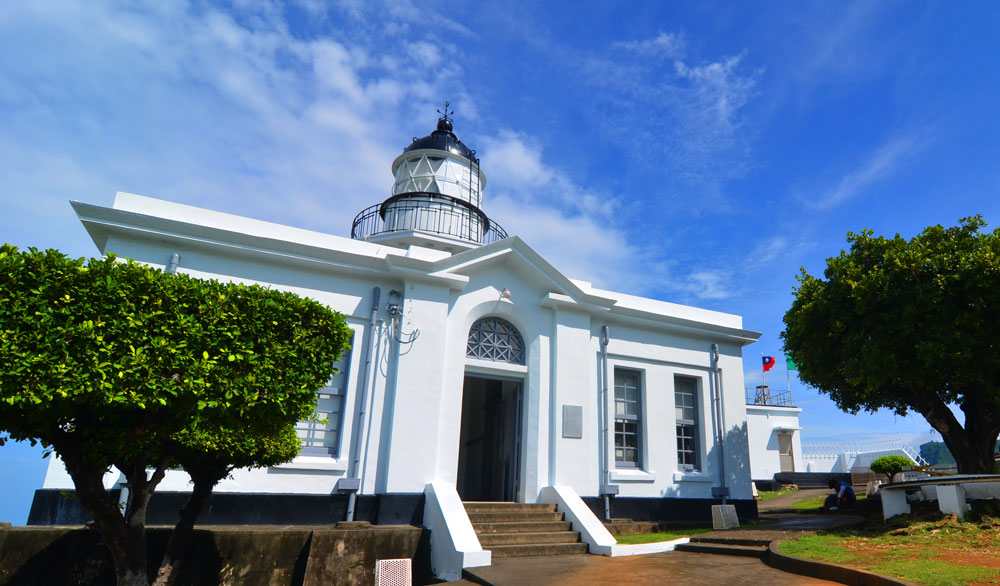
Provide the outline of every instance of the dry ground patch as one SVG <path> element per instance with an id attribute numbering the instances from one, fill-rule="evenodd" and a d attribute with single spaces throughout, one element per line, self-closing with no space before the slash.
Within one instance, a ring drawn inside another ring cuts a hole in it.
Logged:
<path id="1" fill-rule="evenodd" d="M 943 516 L 932 507 L 914 508 L 914 514 L 891 519 L 888 523 L 873 515 L 864 527 L 848 531 L 833 532 L 787 541 L 780 544 L 780 550 L 790 555 L 851 566 L 917 583 L 944 586 L 1000 584 L 1000 502 L 977 503 L 965 522 L 953 516 Z"/>

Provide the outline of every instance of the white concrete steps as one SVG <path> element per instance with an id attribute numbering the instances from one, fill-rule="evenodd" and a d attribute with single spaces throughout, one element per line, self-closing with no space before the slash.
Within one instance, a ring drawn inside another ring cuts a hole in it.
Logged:
<path id="1" fill-rule="evenodd" d="M 490 546 L 501 545 L 517 545 L 549 543 L 565 543 L 567 539 L 567 531 L 563 530 L 561 531 L 543 532 L 520 532 L 498 533 L 482 533 L 478 534 L 481 545 L 486 549 L 490 549 Z"/>
<path id="2" fill-rule="evenodd" d="M 551 504 L 500 503 L 465 502 L 466 511 L 483 548 L 492 551 L 493 558 L 580 554 L 587 553 L 588 546 L 580 541 L 579 533 L 571 530 L 571 523 L 563 520 L 564 516 L 556 511 L 556 506 Z"/>

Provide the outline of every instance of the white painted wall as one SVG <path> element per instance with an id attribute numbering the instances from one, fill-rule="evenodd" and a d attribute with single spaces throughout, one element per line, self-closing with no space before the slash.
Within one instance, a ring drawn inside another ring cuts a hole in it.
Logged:
<path id="1" fill-rule="evenodd" d="M 412 247 L 407 250 L 323 235 L 136 196 L 120 196 L 118 202 L 130 213 L 77 204 L 78 213 L 102 250 L 162 267 L 175 251 L 181 254 L 180 270 L 195 276 L 261 284 L 312 297 L 345 314 L 355 334 L 340 453 L 329 457 L 301 457 L 291 464 L 266 469 L 237 471 L 215 489 L 220 492 L 330 494 L 339 478 L 353 472 L 352 444 L 367 336 L 376 336 L 362 464 L 362 493 L 422 493 L 435 482 L 454 487 L 457 477 L 463 383 L 466 373 L 489 374 L 523 381 L 522 445 L 520 483 L 521 500 L 534 503 L 545 486 L 562 485 L 585 497 L 598 496 L 601 481 L 599 400 L 600 382 L 599 336 L 602 325 L 610 326 L 609 366 L 640 370 L 643 382 L 642 465 L 639 469 L 612 469 L 611 476 L 621 496 L 711 498 L 711 488 L 720 484 L 724 456 L 725 480 L 733 499 L 751 499 L 747 417 L 743 392 L 742 347 L 758 336 L 742 329 L 742 320 L 736 316 L 594 289 L 586 283 L 569 281 L 516 237 L 453 256 L 442 251 Z M 511 365 L 466 358 L 468 330 L 475 321 L 485 316 L 500 316 L 518 327 L 526 344 L 526 365 Z M 673 385 L 677 374 L 698 380 L 698 468 L 682 472 L 677 465 Z M 724 401 L 724 447 L 716 446 L 710 391 L 710 346 L 719 343 Z M 420 333 L 412 344 L 402 344 L 390 338 L 385 306 L 391 289 L 403 293 L 402 331 Z M 562 406 L 579 404 L 583 409 L 583 438 L 562 438 Z M 374 332 L 368 331 L 373 286 L 382 288 L 379 319 Z M 46 489 L 72 487 L 55 461 L 45 482 Z M 188 490 L 186 475 L 170 471 L 160 490 Z M 613 445 L 613 373 L 608 410 L 609 443 Z M 510 301 L 499 298 L 505 287 L 513 293 Z"/>
<path id="2" fill-rule="evenodd" d="M 799 418 L 802 409 L 797 407 L 786 407 L 751 405 L 746 405 L 748 437 L 752 479 L 769 480 L 777 473 L 781 472 L 778 433 L 783 430 L 792 431 L 792 450 L 795 472 L 807 472 L 802 453 Z"/>

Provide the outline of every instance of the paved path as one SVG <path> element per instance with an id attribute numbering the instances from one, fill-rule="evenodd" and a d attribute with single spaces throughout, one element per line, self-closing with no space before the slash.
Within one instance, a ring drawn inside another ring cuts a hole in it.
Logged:
<path id="1" fill-rule="evenodd" d="M 668 553 L 614 558 L 591 555 L 496 559 L 490 567 L 472 569 L 471 573 L 484 582 L 496 586 L 562 586 L 591 585 L 636 586 L 669 582 L 673 586 L 697 586 L 709 584 L 715 586 L 759 584 L 788 585 L 819 585 L 836 583 L 784 572 L 766 565 L 756 558 L 674 551 Z M 796 501 L 830 493 L 828 489 L 807 489 L 758 503 L 761 520 L 771 520 L 772 524 L 754 526 L 728 531 L 716 531 L 701 535 L 718 539 L 747 540 L 771 540 L 789 538 L 853 524 L 862 518 L 845 515 L 801 514 L 790 507 Z M 468 585 L 473 583 L 463 580 L 459 584 Z"/>
<path id="2" fill-rule="evenodd" d="M 788 573 L 772 568 L 755 558 L 682 552 L 656 554 L 613 558 L 593 555 L 584 555 L 497 559 L 490 567 L 472 569 L 476 576 L 495 586 L 565 586 L 598 585 L 633 586 L 668 583 L 672 586 L 742 586 L 758 584 L 797 586 L 828 585 L 836 583 Z"/>

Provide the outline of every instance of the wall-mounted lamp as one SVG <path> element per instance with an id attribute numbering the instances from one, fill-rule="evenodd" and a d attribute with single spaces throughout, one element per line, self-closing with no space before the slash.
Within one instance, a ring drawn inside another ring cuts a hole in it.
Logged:
<path id="1" fill-rule="evenodd" d="M 402 314 L 401 307 L 402 297 L 400 292 L 396 290 L 391 290 L 388 295 L 387 310 L 388 314 L 394 317 Z"/>
<path id="2" fill-rule="evenodd" d="M 501 292 L 500 295 L 500 299 L 502 300 L 506 300 L 510 301 L 512 297 L 512 293 L 511 292 L 508 288 L 504 288 Z"/>

